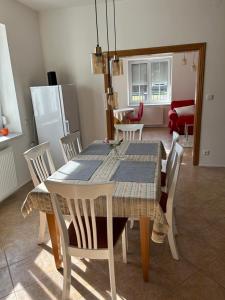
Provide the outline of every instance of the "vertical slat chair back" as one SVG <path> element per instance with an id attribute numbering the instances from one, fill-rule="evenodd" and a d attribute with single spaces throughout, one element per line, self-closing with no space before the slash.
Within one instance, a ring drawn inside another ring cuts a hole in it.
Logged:
<path id="1" fill-rule="evenodd" d="M 36 146 L 32 148 L 24 153 L 24 156 L 27 162 L 28 166 L 34 185 L 35 186 L 36 186 L 45 181 L 51 174 L 55 172 L 55 167 L 52 159 L 48 142 L 47 142 Z M 47 164 L 46 162 L 47 159 Z"/>
<path id="2" fill-rule="evenodd" d="M 142 140 L 142 133 L 144 125 L 145 124 L 115 124 L 114 126 L 116 131 L 115 138 L 117 140 L 119 140 L 119 136 L 120 132 L 122 132 L 122 136 L 123 140 L 131 141 L 134 140 Z"/>
<path id="3" fill-rule="evenodd" d="M 179 142 L 179 135 L 178 133 L 174 131 L 173 134 L 172 143 L 170 151 L 167 159 L 166 170 L 166 172 L 167 176 L 170 172 L 171 166 L 173 159 L 173 157 L 175 153 L 175 144 Z"/>
<path id="4" fill-rule="evenodd" d="M 182 146 L 177 143 L 176 142 L 174 149 L 174 153 L 173 160 L 171 164 L 171 171 L 168 178 L 167 185 L 168 196 L 167 203 L 167 213 L 171 213 L 172 214 L 174 198 L 177 183 L 180 167 L 182 161 L 183 153 L 184 151 Z"/>
<path id="5" fill-rule="evenodd" d="M 66 163 L 71 160 L 75 158 L 75 156 L 79 154 L 82 150 L 82 148 L 80 136 L 80 132 L 74 132 L 76 133 L 69 134 L 66 136 L 61 138 L 60 141 L 61 146 L 64 159 Z"/>
<path id="6" fill-rule="evenodd" d="M 85 250 L 97 250 L 98 248 L 97 240 L 98 240 L 97 234 L 95 210 L 94 205 L 95 200 L 100 196 L 104 196 L 106 200 L 107 210 L 107 226 L 108 246 L 113 252 L 113 239 L 112 232 L 113 228 L 112 219 L 112 196 L 115 186 L 114 182 L 97 184 L 75 184 L 49 180 L 45 183 L 48 190 L 51 194 L 52 205 L 58 222 L 63 241 L 68 248 L 69 244 L 69 240 L 67 228 L 57 198 L 57 194 L 66 199 L 71 216 L 77 239 L 78 248 Z"/>

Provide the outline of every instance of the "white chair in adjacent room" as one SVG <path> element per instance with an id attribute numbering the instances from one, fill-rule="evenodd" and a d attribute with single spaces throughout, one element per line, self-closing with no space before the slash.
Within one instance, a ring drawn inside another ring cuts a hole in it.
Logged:
<path id="1" fill-rule="evenodd" d="M 129 140 L 127 141 L 138 140 L 142 140 L 142 133 L 144 125 L 145 124 L 115 124 L 114 126 L 116 131 L 115 134 L 115 139 L 118 140 L 120 132 L 122 133 L 122 136 L 123 140 Z"/>
<path id="2" fill-rule="evenodd" d="M 60 142 L 62 149 L 64 159 L 66 163 L 71 160 L 82 151 L 82 148 L 80 136 L 80 131 L 73 133 L 61 138 L 60 141 Z"/>
<path id="3" fill-rule="evenodd" d="M 30 173 L 33 183 L 35 187 L 46 180 L 51 174 L 55 172 L 55 168 L 51 155 L 48 142 L 41 144 L 34 147 L 24 153 L 24 156 L 27 162 Z M 46 226 L 47 221 L 46 220 L 46 214 L 42 212 L 40 212 L 40 222 L 38 243 L 40 244 L 44 242 L 44 241 Z"/>
<path id="4" fill-rule="evenodd" d="M 168 174 L 167 187 L 167 193 L 163 192 L 162 193 L 161 197 L 160 204 L 165 215 L 169 226 L 168 237 L 169 244 L 172 255 L 174 259 L 178 260 L 179 256 L 176 244 L 175 237 L 176 230 L 175 226 L 174 205 L 174 197 L 178 178 L 179 174 L 180 166 L 182 161 L 183 153 L 183 147 L 177 143 L 176 143 L 174 147 L 174 153 L 173 158 L 171 164 L 170 174 Z"/>
<path id="5" fill-rule="evenodd" d="M 123 262 L 127 263 L 126 250 L 126 226 L 127 218 L 112 218 L 112 196 L 115 186 L 115 182 L 95 184 L 75 184 L 64 181 L 59 182 L 57 181 L 48 180 L 45 184 L 51 195 L 51 199 L 54 211 L 59 228 L 62 245 L 64 272 L 63 293 L 62 300 L 69 299 L 71 279 L 71 256 L 93 259 L 108 259 L 112 299 L 116 300 L 116 289 L 114 267 L 114 255 L 113 248 L 121 235 L 122 235 Z M 59 195 L 66 199 L 71 216 L 72 221 L 67 229 L 59 203 L 56 196 Z M 96 217 L 95 210 L 95 201 L 100 196 L 105 198 L 107 210 L 107 217 Z"/>
<path id="6" fill-rule="evenodd" d="M 162 165 L 161 172 L 161 186 L 164 187 L 166 186 L 167 175 L 168 175 L 170 171 L 171 165 L 173 158 L 175 146 L 175 144 L 179 142 L 179 134 L 177 132 L 173 131 L 172 143 L 170 151 L 168 155 L 168 156 L 167 160 L 163 160 L 161 161 Z"/>

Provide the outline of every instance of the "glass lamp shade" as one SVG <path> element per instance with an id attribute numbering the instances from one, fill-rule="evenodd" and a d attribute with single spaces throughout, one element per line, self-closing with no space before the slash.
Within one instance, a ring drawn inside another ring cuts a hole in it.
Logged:
<path id="1" fill-rule="evenodd" d="M 91 60 L 92 70 L 93 74 L 104 74 L 105 64 L 103 54 L 93 53 L 91 55 Z"/>
<path id="2" fill-rule="evenodd" d="M 108 105 L 113 109 L 119 108 L 118 107 L 118 93 L 116 92 L 111 92 L 113 93 L 108 93 L 106 94 L 107 100 Z"/>
<path id="3" fill-rule="evenodd" d="M 115 76 L 123 75 L 123 61 L 118 58 L 119 57 L 114 57 L 114 59 L 112 61 L 112 75 Z"/>

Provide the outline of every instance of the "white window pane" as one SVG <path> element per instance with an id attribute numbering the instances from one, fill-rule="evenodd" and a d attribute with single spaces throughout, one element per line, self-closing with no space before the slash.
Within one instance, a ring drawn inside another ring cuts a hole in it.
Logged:
<path id="1" fill-rule="evenodd" d="M 151 96 L 153 102 L 162 101 L 167 101 L 168 99 L 168 84 L 169 76 L 168 71 L 169 67 L 168 65 L 168 61 L 164 61 L 160 62 L 152 62 L 151 67 L 151 90 L 152 98 Z"/>
<path id="2" fill-rule="evenodd" d="M 140 79 L 140 75 L 139 71 L 140 65 L 138 64 L 132 64 L 131 67 L 132 79 L 132 83 L 135 84 L 139 84 Z"/>
<path id="3" fill-rule="evenodd" d="M 168 62 L 166 61 L 162 61 L 164 62 L 152 62 L 151 65 L 151 73 L 152 81 L 155 82 L 167 82 L 168 80 Z"/>
<path id="4" fill-rule="evenodd" d="M 140 84 L 146 84 L 147 82 L 147 63 L 141 63 L 140 66 Z"/>

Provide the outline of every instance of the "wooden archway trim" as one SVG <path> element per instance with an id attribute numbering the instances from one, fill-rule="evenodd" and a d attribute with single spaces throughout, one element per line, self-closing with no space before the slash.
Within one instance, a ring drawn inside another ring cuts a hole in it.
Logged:
<path id="1" fill-rule="evenodd" d="M 206 48 L 206 43 L 194 43 L 192 44 L 188 44 L 167 46 L 148 48 L 121 50 L 117 51 L 118 57 L 124 57 L 144 55 L 160 54 L 165 53 L 174 53 L 194 51 L 199 51 L 198 67 L 197 74 L 196 99 L 196 105 L 194 127 L 194 136 L 193 159 L 193 164 L 198 166 L 199 162 L 200 144 L 201 130 L 202 108 L 203 99 L 204 83 L 205 64 Z M 113 139 L 114 135 L 114 131 L 113 112 L 110 106 L 108 106 L 106 111 L 107 129 L 107 135 L 109 139 Z M 108 80 L 107 76 L 104 76 L 105 91 L 108 86 Z M 109 58 L 113 57 L 114 53 L 112 50 L 109 54 Z"/>

